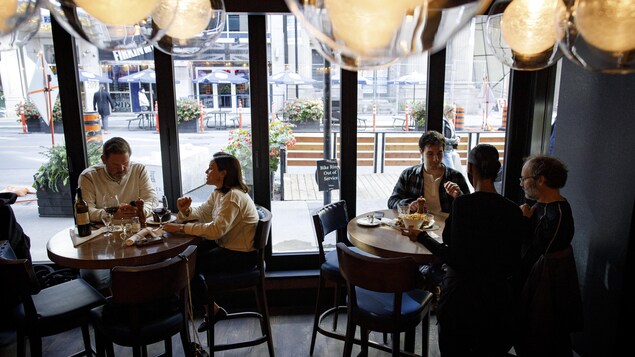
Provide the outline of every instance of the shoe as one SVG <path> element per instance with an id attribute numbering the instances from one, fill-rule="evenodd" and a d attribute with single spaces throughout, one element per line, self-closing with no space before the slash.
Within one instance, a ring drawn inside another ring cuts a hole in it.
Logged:
<path id="1" fill-rule="evenodd" d="M 220 307 L 219 308 L 219 309 L 215 315 L 214 318 L 214 323 L 218 321 L 222 320 L 226 318 L 228 314 L 226 310 L 224 308 Z M 199 326 L 197 330 L 199 332 L 204 332 L 208 330 L 209 328 L 209 323 L 206 318 Z"/>

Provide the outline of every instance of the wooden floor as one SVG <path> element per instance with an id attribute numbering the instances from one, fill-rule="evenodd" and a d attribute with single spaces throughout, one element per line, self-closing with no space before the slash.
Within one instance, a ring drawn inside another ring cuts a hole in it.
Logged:
<path id="1" fill-rule="evenodd" d="M 279 357 L 286 357 L 309 356 L 309 349 L 313 317 L 312 313 L 299 315 L 286 315 L 272 316 L 271 320 L 275 354 Z M 50 357 L 69 356 L 82 349 L 81 332 L 77 329 L 64 334 L 43 338 L 43 356 Z M 239 319 L 218 322 L 216 326 L 216 337 L 218 342 L 226 342 L 250 336 L 260 332 L 259 325 L 256 319 Z M 320 357 L 342 356 L 344 342 L 318 335 L 313 356 Z M 255 356 L 259 357 L 268 355 L 266 343 L 258 346 L 217 353 L 215 356 Z M 436 318 L 432 315 L 430 325 L 430 345 L 429 356 L 438 357 Z M 0 347 L 0 356 L 16 356 L 15 342 Z M 175 356 L 183 356 L 183 351 L 178 334 L 173 337 L 173 352 Z M 115 346 L 115 355 L 125 357 L 133 355 L 130 348 Z M 149 355 L 156 355 L 163 352 L 163 343 L 150 345 L 148 351 Z M 421 334 L 419 325 L 416 337 L 416 354 L 421 353 Z M 387 352 L 379 351 L 371 348 L 368 356 L 390 356 Z M 346 317 L 340 315 L 338 326 L 338 331 L 344 332 Z M 373 332 L 370 337 L 376 341 L 381 341 L 381 335 Z M 204 332 L 200 334 L 203 346 L 207 346 Z M 354 346 L 353 356 L 359 352 L 359 346 Z M 323 326 L 330 326 L 330 319 L 325 319 Z"/>
<path id="2" fill-rule="evenodd" d="M 387 198 L 390 196 L 399 176 L 397 173 L 374 173 L 370 174 L 361 174 L 357 175 L 357 198 L 361 200 L 368 199 L 374 199 L 378 197 Z M 311 173 L 295 174 L 286 173 L 284 176 L 284 201 L 300 200 L 303 201 L 318 200 L 322 199 L 323 193 L 318 190 L 318 186 L 315 178 L 315 174 Z M 333 195 L 339 197 L 339 190 L 333 190 Z"/>

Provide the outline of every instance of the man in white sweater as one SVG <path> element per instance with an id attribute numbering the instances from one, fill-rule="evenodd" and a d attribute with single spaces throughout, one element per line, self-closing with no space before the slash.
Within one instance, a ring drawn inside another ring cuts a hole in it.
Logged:
<path id="1" fill-rule="evenodd" d="M 136 216 L 136 208 L 129 203 L 140 198 L 144 201 L 144 210 L 146 218 L 151 216 L 153 207 L 157 202 L 156 192 L 147 170 L 144 165 L 130 162 L 131 148 L 127 141 L 120 137 L 114 137 L 103 144 L 102 163 L 89 167 L 80 174 L 79 183 L 83 197 L 89 208 L 89 214 L 91 222 L 101 222 L 101 217 L 106 208 L 105 195 L 117 195 L 119 202 L 119 206 L 113 221 L 129 218 Z M 110 270 L 80 270 L 81 276 L 90 284 L 101 291 L 107 293 L 110 285 Z"/>
<path id="2" fill-rule="evenodd" d="M 144 210 L 146 217 L 152 216 L 152 207 L 157 204 L 156 191 L 150 179 L 150 175 L 144 165 L 130 161 L 131 149 L 127 141 L 120 137 L 114 137 L 104 143 L 103 148 L 103 153 L 101 157 L 102 163 L 90 167 L 83 171 L 79 178 L 79 186 L 82 191 L 83 198 L 89 207 L 90 221 L 95 222 L 101 222 L 101 217 L 107 205 L 104 200 L 105 195 L 117 195 L 120 204 L 118 210 L 114 215 L 114 219 L 130 218 L 136 216 L 136 208 L 128 204 L 140 198 L 144 201 Z"/>

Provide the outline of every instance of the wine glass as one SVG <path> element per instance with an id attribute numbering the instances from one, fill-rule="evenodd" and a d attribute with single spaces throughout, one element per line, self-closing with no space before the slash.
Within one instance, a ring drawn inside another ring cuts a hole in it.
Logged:
<path id="1" fill-rule="evenodd" d="M 171 212 L 170 210 L 166 208 L 159 214 L 160 220 L 160 229 L 163 229 L 163 225 L 171 220 Z"/>
<path id="2" fill-rule="evenodd" d="M 111 232 L 112 232 L 111 226 L 113 218 L 113 215 L 107 212 L 103 212 L 101 216 L 102 221 L 106 227 L 106 232 L 104 236 L 110 241 L 110 238 L 113 236 Z"/>
<path id="3" fill-rule="evenodd" d="M 106 212 L 114 216 L 115 214 L 118 210 L 119 206 L 119 202 L 118 198 L 116 194 L 105 194 L 103 198 L 104 205 L 105 209 Z"/>

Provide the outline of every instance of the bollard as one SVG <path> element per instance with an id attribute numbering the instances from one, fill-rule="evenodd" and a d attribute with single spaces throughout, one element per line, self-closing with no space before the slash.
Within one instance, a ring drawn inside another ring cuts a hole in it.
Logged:
<path id="1" fill-rule="evenodd" d="M 158 107 L 158 103 L 156 100 L 154 104 L 155 112 L 155 129 L 158 134 L 159 131 L 159 120 Z"/>
<path id="2" fill-rule="evenodd" d="M 84 129 L 87 143 L 91 142 L 97 144 L 101 146 L 103 143 L 102 130 L 100 117 L 99 113 L 95 112 L 84 112 L 83 116 L 84 124 Z"/>
<path id="3" fill-rule="evenodd" d="M 504 131 L 506 130 L 507 120 L 508 108 L 507 106 L 503 106 L 502 109 L 502 125 L 499 129 L 499 130 Z"/>
<path id="4" fill-rule="evenodd" d="M 238 104 L 239 122 L 239 129 L 242 129 L 242 99 L 239 99 Z"/>
<path id="5" fill-rule="evenodd" d="M 373 127 L 373 131 L 376 131 L 376 105 L 377 104 L 373 103 L 372 110 Z"/>
<path id="6" fill-rule="evenodd" d="M 25 134 L 27 133 L 26 116 L 25 118 L 24 106 L 22 102 L 20 102 L 19 110 L 20 110 L 21 123 L 23 132 Z"/>
<path id="7" fill-rule="evenodd" d="M 275 117 L 275 99 L 272 99 L 271 106 L 271 121 L 274 121 Z"/>
<path id="8" fill-rule="evenodd" d="M 456 109 L 455 118 L 455 130 L 464 130 L 464 113 L 465 109 L 461 107 L 457 107 Z"/>
<path id="9" fill-rule="evenodd" d="M 404 131 L 408 131 L 409 129 L 409 107 L 407 103 L 405 105 L 405 116 L 404 127 Z"/>

